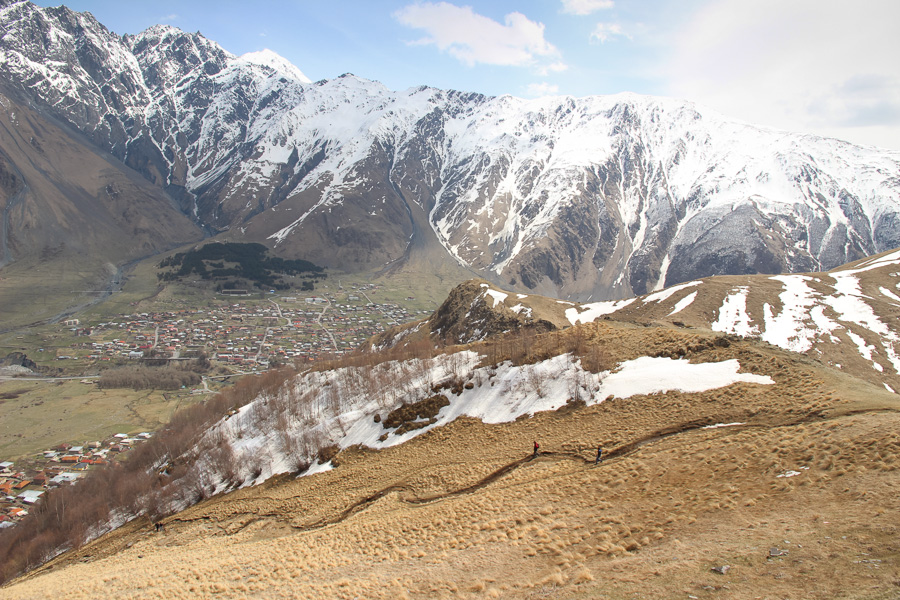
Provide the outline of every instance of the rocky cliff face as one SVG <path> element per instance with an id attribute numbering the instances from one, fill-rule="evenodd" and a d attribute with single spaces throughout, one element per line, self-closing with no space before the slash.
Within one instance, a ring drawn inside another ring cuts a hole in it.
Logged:
<path id="1" fill-rule="evenodd" d="M 522 99 L 484 96 L 422 87 L 396 92 L 353 75 L 312 83 L 295 67 L 269 51 L 236 57 L 202 36 L 159 25 L 134 36 L 117 37 L 86 13 L 39 8 L 27 2 L 0 2 L 0 25 L 9 33 L 0 40 L 0 74 L 28 101 L 72 125 L 155 184 L 164 188 L 197 223 L 231 238 L 266 242 L 280 253 L 354 271 L 403 265 L 420 252 L 440 253 L 486 279 L 514 289 L 583 300 L 624 297 L 707 275 L 822 270 L 900 245 L 900 153 L 860 147 L 830 139 L 786 133 L 735 122 L 686 102 L 626 94 L 610 97 Z"/>

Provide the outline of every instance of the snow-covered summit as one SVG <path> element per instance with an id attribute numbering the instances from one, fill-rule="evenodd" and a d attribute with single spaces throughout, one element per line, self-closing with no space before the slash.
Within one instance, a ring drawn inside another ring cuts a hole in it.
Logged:
<path id="1" fill-rule="evenodd" d="M 247 53 L 240 56 L 239 59 L 248 63 L 257 65 L 269 68 L 276 72 L 283 74 L 303 83 L 313 83 L 302 71 L 287 60 L 276 53 L 268 49 L 264 49 L 260 51 Z"/>

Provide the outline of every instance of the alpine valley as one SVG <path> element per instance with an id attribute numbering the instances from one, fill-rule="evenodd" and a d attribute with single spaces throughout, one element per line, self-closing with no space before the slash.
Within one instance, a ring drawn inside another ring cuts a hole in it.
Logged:
<path id="1" fill-rule="evenodd" d="M 900 577 L 900 153 L 740 123 L 685 101 L 634 95 L 525 99 L 419 87 L 398 92 L 351 74 L 316 82 L 269 50 L 237 57 L 201 35 L 162 25 L 122 37 L 86 13 L 0 0 L 0 453 L 0 504 L 0 600 L 127 598 L 489 599 L 897 599 Z"/>
<path id="2" fill-rule="evenodd" d="M 625 298 L 710 275 L 823 271 L 900 245 L 900 152 L 858 146 L 836 140 L 773 130 L 735 121 L 682 100 L 632 95 L 523 99 L 420 87 L 397 92 L 351 74 L 316 82 L 269 50 L 236 57 L 200 34 L 158 25 L 136 35 L 116 35 L 87 13 L 38 6 L 26 1 L 0 0 L 0 204 L 3 208 L 1 264 L 31 264 L 74 252 L 97 258 L 97 277 L 107 277 L 124 263 L 212 235 L 224 240 L 262 242 L 283 258 L 300 258 L 348 272 L 455 272 L 457 282 L 474 274 L 507 289 L 581 301 Z"/>

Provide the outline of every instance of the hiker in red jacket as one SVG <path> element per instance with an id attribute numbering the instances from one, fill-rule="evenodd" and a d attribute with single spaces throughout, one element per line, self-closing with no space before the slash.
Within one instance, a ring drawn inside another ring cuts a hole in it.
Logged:
<path id="1" fill-rule="evenodd" d="M 538 456 L 539 447 L 540 447 L 538 442 L 534 440 L 533 449 L 533 458 Z"/>

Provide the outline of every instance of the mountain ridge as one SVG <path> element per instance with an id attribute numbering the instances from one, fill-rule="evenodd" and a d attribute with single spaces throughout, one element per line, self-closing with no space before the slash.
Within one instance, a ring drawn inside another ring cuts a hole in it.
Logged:
<path id="1" fill-rule="evenodd" d="M 86 14 L 44 9 L 22 1 L 0 10 L 0 21 L 7 29 L 30 33 L 0 44 L 0 70 L 34 102 L 59 115 L 178 200 L 182 211 L 203 227 L 233 241 L 260 241 L 286 255 L 345 270 L 378 270 L 387 265 L 414 270 L 418 248 L 507 288 L 583 301 L 622 298 L 713 274 L 801 272 L 826 269 L 900 245 L 900 153 L 744 124 L 683 101 L 626 94 L 580 98 L 562 97 L 527 100 L 417 87 L 398 92 L 351 74 L 310 84 L 300 72 L 234 56 L 202 36 L 161 25 L 132 36 L 115 36 Z M 57 56 L 49 67 L 37 68 L 34 56 Z"/>
<path id="2" fill-rule="evenodd" d="M 772 275 L 718 276 L 690 281 L 644 295 L 616 301 L 577 303 L 501 289 L 485 281 L 474 279 L 457 286 L 433 315 L 425 319 L 396 327 L 369 341 L 371 349 L 390 349 L 427 342 L 436 345 L 470 344 L 511 333 L 535 335 L 547 331 L 559 331 L 580 324 L 612 320 L 649 327 L 669 327 L 712 332 L 759 340 L 786 350 L 803 354 L 860 378 L 881 383 L 890 393 L 900 392 L 900 282 L 896 281 L 900 264 L 900 250 L 892 250 L 824 272 Z"/>

